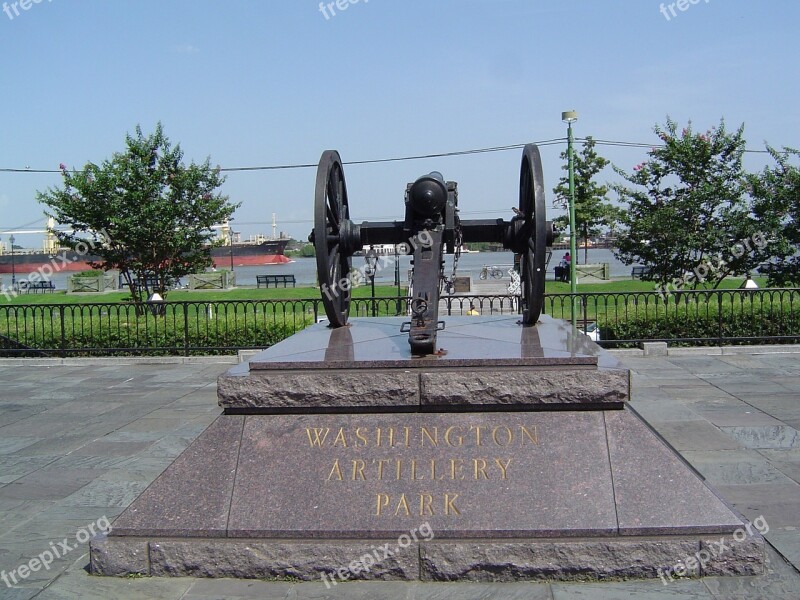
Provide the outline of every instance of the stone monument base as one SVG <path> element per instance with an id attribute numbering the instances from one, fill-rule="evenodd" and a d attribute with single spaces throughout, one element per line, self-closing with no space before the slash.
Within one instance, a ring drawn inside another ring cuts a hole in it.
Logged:
<path id="1" fill-rule="evenodd" d="M 571 337 L 565 324 L 547 318 L 536 328 L 523 329 L 511 317 L 454 319 L 440 335 L 446 356 L 422 359 L 402 355 L 404 339 L 394 339 L 396 320 L 356 320 L 348 330 L 351 345 L 328 342 L 342 331 L 315 326 L 253 358 L 248 369 L 235 369 L 220 379 L 219 402 L 227 409 L 114 523 L 110 536 L 91 543 L 91 570 L 97 574 L 319 579 L 335 582 L 350 579 L 492 580 L 652 577 L 762 573 L 765 559 L 764 539 L 726 506 L 692 469 L 625 404 L 629 394 L 627 369 L 583 336 Z M 386 395 L 386 381 L 408 376 L 412 395 Z M 452 380 L 466 401 L 457 403 L 445 382 Z M 551 384 L 534 381 L 542 373 L 554 374 Z M 354 394 L 324 389 L 347 384 Z M 397 356 L 380 355 L 380 348 L 397 348 Z M 487 357 L 472 356 L 478 343 Z"/>

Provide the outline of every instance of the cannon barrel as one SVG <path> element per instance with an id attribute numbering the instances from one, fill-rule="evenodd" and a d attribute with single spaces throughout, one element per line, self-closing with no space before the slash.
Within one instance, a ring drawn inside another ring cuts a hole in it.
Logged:
<path id="1" fill-rule="evenodd" d="M 446 204 L 448 196 L 447 187 L 445 183 L 443 175 L 438 171 L 434 171 L 426 175 L 421 176 L 412 184 L 409 194 L 409 201 L 415 214 L 422 217 L 431 218 L 442 214 Z"/>
<path id="2" fill-rule="evenodd" d="M 393 244 L 407 244 L 406 252 L 410 254 L 414 251 L 410 241 L 411 237 L 404 228 L 404 223 L 399 221 L 387 222 L 365 222 L 360 223 L 359 230 L 362 248 L 372 245 Z M 510 222 L 499 219 L 460 220 L 464 238 L 470 242 L 481 242 L 504 243 L 510 234 Z"/>

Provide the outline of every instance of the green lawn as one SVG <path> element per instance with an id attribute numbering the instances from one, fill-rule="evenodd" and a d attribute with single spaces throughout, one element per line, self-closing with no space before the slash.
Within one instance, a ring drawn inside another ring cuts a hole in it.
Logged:
<path id="1" fill-rule="evenodd" d="M 311 285 L 292 288 L 236 288 L 226 291 L 197 291 L 179 290 L 168 292 L 167 301 L 204 302 L 234 300 L 251 300 L 316 299 L 320 297 L 319 289 Z M 130 297 L 129 292 L 120 292 L 97 294 L 69 294 L 60 290 L 53 293 L 41 294 L 21 294 L 10 301 L 0 294 L 0 305 L 6 304 L 21 305 L 110 303 L 127 301 Z M 578 284 L 578 292 L 594 293 L 611 292 L 645 292 L 654 291 L 655 283 L 629 279 L 621 279 L 606 282 Z M 546 294 L 557 294 L 570 293 L 570 284 L 548 280 L 546 286 Z M 397 297 L 396 286 L 376 286 L 376 297 Z M 729 278 L 722 282 L 719 289 L 737 289 L 744 279 Z M 370 286 L 362 286 L 353 290 L 353 298 L 371 297 Z M 758 277 L 754 279 L 762 289 L 766 286 L 766 278 Z M 405 294 L 407 288 L 403 287 L 401 292 Z"/>
<path id="2" fill-rule="evenodd" d="M 583 292 L 590 293 L 613 292 L 650 292 L 655 291 L 656 283 L 635 279 L 622 279 L 605 282 L 578 284 L 577 289 L 579 293 Z M 570 293 L 570 284 L 548 280 L 546 284 L 546 293 L 551 294 L 566 293 Z M 721 283 L 718 289 L 737 289 L 744 282 L 744 278 L 728 278 Z M 767 283 L 766 277 L 755 277 L 754 280 L 761 288 L 766 287 Z M 698 290 L 707 289 L 700 286 Z"/>
<path id="3" fill-rule="evenodd" d="M 309 287 L 259 289 L 251 288 L 237 288 L 227 291 L 199 291 L 177 290 L 169 292 L 166 299 L 170 301 L 205 302 L 233 300 L 252 300 L 315 299 L 321 298 L 319 288 L 308 286 Z M 21 294 L 10 301 L 0 294 L 0 304 L 26 305 L 47 304 L 79 304 L 124 302 L 130 299 L 129 292 L 67 294 L 64 290 L 51 293 L 41 294 Z M 394 286 L 376 286 L 376 297 L 396 297 L 398 289 Z M 353 298 L 371 297 L 371 287 L 363 286 L 353 290 Z M 402 294 L 407 290 L 403 286 Z"/>

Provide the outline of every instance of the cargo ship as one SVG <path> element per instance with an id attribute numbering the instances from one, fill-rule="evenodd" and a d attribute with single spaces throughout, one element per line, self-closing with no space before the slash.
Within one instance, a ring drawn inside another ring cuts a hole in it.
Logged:
<path id="1" fill-rule="evenodd" d="M 6 241 L 0 242 L 0 274 L 15 272 L 19 274 L 31 273 L 41 269 L 54 272 L 66 271 L 73 272 L 89 270 L 93 267 L 88 263 L 101 260 L 90 251 L 84 253 L 60 248 L 56 236 L 45 230 L 46 235 L 42 250 L 34 249 L 14 248 L 13 255 Z M 230 269 L 232 264 L 235 267 L 269 265 L 289 263 L 291 259 L 284 255 L 285 248 L 292 239 L 281 232 L 280 236 L 269 237 L 262 235 L 251 236 L 247 241 L 240 241 L 238 233 L 232 231 L 229 223 L 215 227 L 219 230 L 218 239 L 222 240 L 223 245 L 212 247 L 211 252 L 214 268 Z M 52 228 L 53 224 L 49 222 L 47 228 Z"/>

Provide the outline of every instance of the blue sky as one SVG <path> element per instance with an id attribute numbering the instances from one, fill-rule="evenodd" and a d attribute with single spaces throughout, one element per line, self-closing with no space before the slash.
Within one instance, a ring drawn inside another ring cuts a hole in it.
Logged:
<path id="1" fill-rule="evenodd" d="M 664 17 L 656 0 L 585 1 L 581 0 L 339 0 L 347 9 L 321 12 L 318 0 L 42 0 L 25 10 L 0 12 L 0 168 L 56 169 L 60 163 L 79 168 L 88 161 L 99 162 L 124 148 L 124 136 L 139 124 L 149 133 L 160 119 L 172 141 L 180 143 L 187 158 L 228 167 L 316 163 L 323 149 L 337 148 L 345 161 L 466 150 L 566 137 L 561 111 L 577 109 L 576 136 L 656 143 L 652 129 L 669 115 L 682 124 L 690 119 L 703 131 L 724 117 L 730 129 L 744 122 L 748 147 L 797 146 L 800 128 L 796 34 L 800 5 L 796 0 L 700 0 Z M 520 150 L 489 154 L 345 167 L 352 217 L 357 220 L 401 218 L 404 184 L 435 168 L 459 183 L 459 202 L 465 218 L 508 217 L 517 199 Z M 234 227 L 246 234 L 265 231 L 275 211 L 281 229 L 302 238 L 311 230 L 315 169 L 231 173 L 223 191 L 242 204 Z M 60 183 L 59 175 L 0 172 L 0 235 L 43 218 L 35 192 Z M 542 148 L 547 189 L 554 187 L 561 175 L 560 144 Z M 627 170 L 644 159 L 646 150 L 605 147 L 600 153 Z M 41 235 L 16 235 L 23 245 L 39 246 Z M 749 168 L 760 168 L 767 159 L 757 154 L 747 156 Z M 603 180 L 617 177 L 609 168 Z"/>

